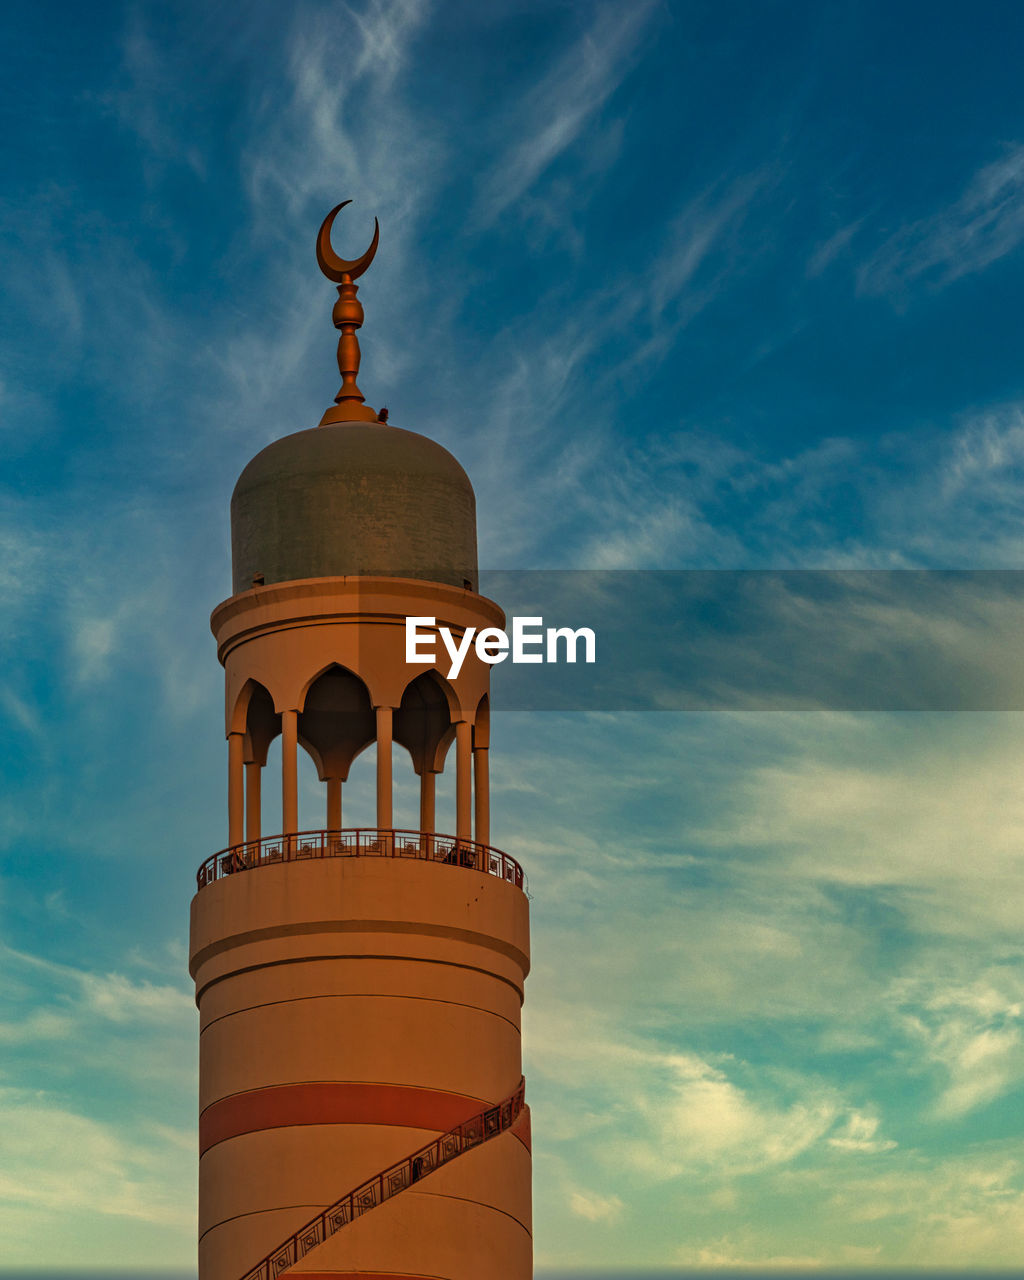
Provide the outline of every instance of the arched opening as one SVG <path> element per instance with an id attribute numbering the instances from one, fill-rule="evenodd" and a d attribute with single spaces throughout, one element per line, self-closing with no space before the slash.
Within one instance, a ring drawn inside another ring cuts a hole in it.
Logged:
<path id="1" fill-rule="evenodd" d="M 488 841 L 487 771 L 488 709 L 486 696 L 477 707 L 473 720 L 453 720 L 451 690 L 435 672 L 424 672 L 407 685 L 397 708 L 373 706 L 367 686 L 353 671 L 334 663 L 318 674 L 306 689 L 302 710 L 276 711 L 269 691 L 256 680 L 248 681 L 236 704 L 229 736 L 229 844 L 257 843 L 265 829 L 290 835 L 300 831 L 338 831 L 356 826 L 455 834 L 463 840 Z M 392 750 L 396 743 L 409 756 L 413 773 L 402 768 L 397 788 L 393 780 Z M 262 797 L 262 773 L 268 766 L 268 756 L 282 786 Z M 361 793 L 368 790 L 367 772 L 374 774 L 375 810 Z M 354 816 L 342 807 L 342 784 L 349 799 L 361 801 Z M 353 762 L 363 757 L 353 788 L 348 785 Z M 438 800 L 444 805 L 445 821 L 437 823 Z M 445 761 L 454 757 L 457 767 L 445 772 Z M 448 822 L 448 808 L 454 809 L 454 821 Z"/>
<path id="2" fill-rule="evenodd" d="M 273 701 L 267 689 L 260 683 L 250 680 L 247 685 L 249 692 L 245 723 L 245 730 L 247 742 L 246 762 L 258 763 L 261 767 L 266 764 L 268 749 L 272 740 L 281 732 L 281 715 L 275 711 Z"/>
<path id="3" fill-rule="evenodd" d="M 447 696 L 437 677 L 431 672 L 424 672 L 411 682 L 404 691 L 400 705 L 393 718 L 393 739 L 407 750 L 420 781 L 418 818 L 415 825 L 421 831 L 433 832 L 437 831 L 436 812 L 436 776 L 443 770 L 444 752 L 442 745 L 452 732 L 451 715 Z"/>
<path id="4" fill-rule="evenodd" d="M 351 670 L 335 664 L 320 674 L 309 687 L 297 724 L 298 740 L 315 763 L 318 777 L 326 786 L 326 830 L 339 830 L 344 824 L 342 805 L 342 785 L 348 778 L 353 761 L 376 737 L 376 717 L 366 685 Z"/>
<path id="5" fill-rule="evenodd" d="M 228 735 L 229 755 L 229 845 L 260 841 L 262 829 L 262 771 L 266 764 L 270 744 L 281 731 L 281 716 L 275 712 L 273 701 L 267 689 L 256 680 L 248 680 L 242 690 L 232 718 L 233 727 Z"/>

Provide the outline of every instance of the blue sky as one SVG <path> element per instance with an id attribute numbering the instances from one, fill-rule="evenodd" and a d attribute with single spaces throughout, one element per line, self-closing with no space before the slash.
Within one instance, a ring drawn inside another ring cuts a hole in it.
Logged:
<path id="1" fill-rule="evenodd" d="M 254 3 L 23 5 L 4 16 L 3 107 L 0 586 L 1 736 L 0 1253 L 9 1265 L 188 1266 L 194 1242 L 195 1017 L 186 968 L 187 905 L 197 864 L 226 841 L 220 674 L 206 619 L 229 590 L 228 494 L 245 461 L 272 438 L 314 425 L 336 390 L 330 288 L 315 269 L 312 239 L 327 208 L 351 196 L 336 233 L 341 254 L 361 252 L 378 215 L 382 248 L 363 284 L 363 387 L 370 402 L 455 451 L 477 486 L 484 569 L 1017 568 L 1024 565 L 1024 114 L 1019 61 L 1024 14 L 1010 3 L 417 3 Z M 1024 726 L 1018 713 L 785 712 L 507 714 L 494 726 L 494 841 L 525 863 L 532 884 L 535 958 L 526 1016 L 527 1075 L 535 1117 L 537 1256 L 542 1266 L 1014 1265 L 1024 1249 L 1024 974 L 1021 963 Z M 1015 707 L 1014 627 L 1003 618 L 999 670 Z M 365 759 L 349 812 L 369 816 L 372 759 Z M 414 809 L 410 779 L 399 778 L 398 818 Z M 319 826 L 310 770 L 302 810 Z"/>

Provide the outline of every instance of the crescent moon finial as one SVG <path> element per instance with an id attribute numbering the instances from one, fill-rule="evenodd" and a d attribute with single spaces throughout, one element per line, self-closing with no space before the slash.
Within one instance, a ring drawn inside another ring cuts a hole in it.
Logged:
<path id="1" fill-rule="evenodd" d="M 375 255 L 379 240 L 379 225 L 376 218 L 373 238 L 367 250 L 358 259 L 348 260 L 340 258 L 333 250 L 330 239 L 331 230 L 336 216 L 352 200 L 346 200 L 337 205 L 324 219 L 317 237 L 316 250 L 317 261 L 323 274 L 335 283 L 340 284 L 346 276 L 351 280 L 358 278 L 370 265 Z"/>
<path id="2" fill-rule="evenodd" d="M 330 234 L 336 216 L 351 200 L 346 200 L 336 206 L 324 219 L 317 237 L 316 248 L 317 261 L 323 274 L 337 285 L 338 296 L 332 315 L 334 325 L 340 334 L 338 345 L 338 367 L 343 381 L 333 404 L 323 415 L 320 426 L 341 422 L 362 421 L 380 422 L 385 420 L 363 402 L 365 398 L 357 384 L 361 355 L 356 332 L 364 321 L 363 308 L 357 297 L 358 288 L 353 281 L 367 270 L 374 257 L 379 243 L 379 225 L 376 218 L 373 238 L 367 250 L 356 260 L 341 259 L 331 247 Z"/>

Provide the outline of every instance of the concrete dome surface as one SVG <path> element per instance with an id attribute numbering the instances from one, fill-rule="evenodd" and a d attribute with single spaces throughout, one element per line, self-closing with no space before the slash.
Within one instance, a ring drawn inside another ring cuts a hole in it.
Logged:
<path id="1" fill-rule="evenodd" d="M 279 439 L 258 453 L 242 471 L 231 499 L 233 593 L 249 591 L 257 574 L 267 584 L 298 579 L 348 575 L 378 575 L 415 578 L 477 589 L 477 562 L 475 497 L 469 478 L 455 458 L 435 440 L 393 426 L 359 421 L 317 427 Z"/>

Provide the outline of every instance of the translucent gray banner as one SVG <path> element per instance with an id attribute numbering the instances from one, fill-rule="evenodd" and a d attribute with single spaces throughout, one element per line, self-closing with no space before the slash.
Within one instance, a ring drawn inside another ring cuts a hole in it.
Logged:
<path id="1" fill-rule="evenodd" d="M 575 664 L 564 662 L 565 642 L 558 644 L 559 662 L 513 663 L 509 658 L 492 668 L 492 700 L 495 708 L 569 711 L 699 710 L 1000 711 L 1024 709 L 1024 571 L 889 571 L 770 570 L 764 571 L 495 571 L 481 574 L 480 590 L 503 606 L 511 633 L 513 617 L 543 619 L 543 628 L 590 628 L 596 637 L 596 662 L 585 664 L 582 643 Z"/>

